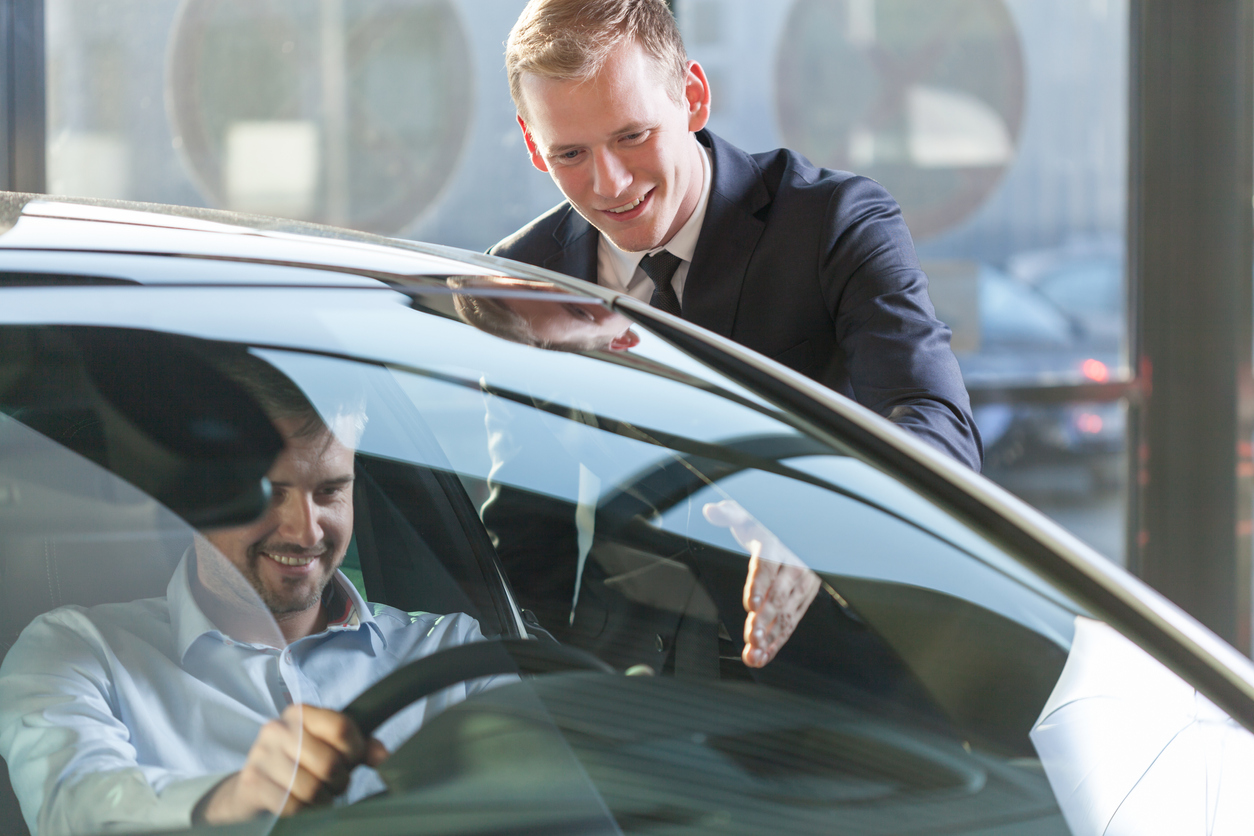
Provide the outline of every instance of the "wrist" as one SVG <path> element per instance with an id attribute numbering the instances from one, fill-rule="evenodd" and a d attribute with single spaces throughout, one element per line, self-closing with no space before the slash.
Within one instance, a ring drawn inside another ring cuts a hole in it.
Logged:
<path id="1" fill-rule="evenodd" d="M 239 781 L 239 772 L 231 774 L 215 785 L 200 799 L 192 810 L 191 821 L 192 825 L 205 824 L 218 824 L 240 820 L 231 814 L 233 806 L 229 799 L 234 793 Z"/>

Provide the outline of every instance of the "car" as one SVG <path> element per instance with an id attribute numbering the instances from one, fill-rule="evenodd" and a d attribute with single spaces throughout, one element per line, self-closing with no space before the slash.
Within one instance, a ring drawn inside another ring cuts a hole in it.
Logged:
<path id="1" fill-rule="evenodd" d="M 1026 265 L 1045 264 L 1044 255 L 1031 260 L 1024 257 L 1011 263 L 1018 272 L 1011 274 L 986 264 L 978 265 L 977 278 L 980 332 L 978 349 L 957 354 L 968 387 L 974 394 L 1014 387 L 1106 382 L 1118 376 L 1122 364 L 1120 340 L 1095 322 L 1099 318 L 1060 304 L 1058 290 L 1073 285 L 1074 274 L 1058 269 L 1048 273 L 1041 287 L 1025 278 Z M 1050 404 L 983 402 L 975 406 L 974 415 L 984 443 L 984 472 L 1022 496 L 1089 495 L 1117 487 L 1122 480 L 1127 414 L 1119 402 Z"/>
<path id="2" fill-rule="evenodd" d="M 1069 240 L 1060 247 L 1016 253 L 1007 264 L 1008 272 L 1017 280 L 1035 289 L 1066 313 L 1079 321 L 1094 340 L 1103 342 L 1116 349 L 1125 338 L 1124 327 L 1127 305 L 1124 277 L 1124 242 L 1116 238 L 1095 237 Z"/>
<path id="3" fill-rule="evenodd" d="M 1087 381 L 1101 382 L 1102 367 L 1108 377 L 1119 364 L 1119 342 L 1092 332 L 1083 318 L 1060 306 L 1040 289 L 991 266 L 981 264 L 977 272 L 980 337 L 978 350 L 960 354 L 965 379 L 973 386 L 992 388 L 998 386 Z"/>
<path id="4" fill-rule="evenodd" d="M 1254 664 L 1170 602 L 995 485 L 875 414 L 766 358 L 630 298 L 561 275 L 481 254 L 287 221 L 184 208 L 4 193 L 0 198 L 0 595 L 0 695 L 23 632 L 43 614 L 155 605 L 200 534 L 249 523 L 268 508 L 271 467 L 284 446 L 261 401 L 229 371 L 243 357 L 296 386 L 329 427 L 354 415 L 353 528 L 342 571 L 366 599 L 407 613 L 469 614 L 485 638 L 420 657 L 379 682 L 342 683 L 363 694 L 342 708 L 369 732 L 393 714 L 462 682 L 507 676 L 431 715 L 377 768 L 385 789 L 355 802 L 199 833 L 404 834 L 625 833 L 903 833 L 1056 834 L 1247 831 L 1254 823 L 1246 782 L 1254 763 Z M 26 799 L 0 801 L 0 831 L 14 834 L 40 819 L 39 801 L 83 777 L 109 781 L 109 768 L 88 762 L 66 779 L 28 750 L 12 754 L 13 729 L 45 729 L 52 749 L 79 732 L 0 701 L 0 748 Z M 766 563 L 801 568 L 815 590 L 776 657 L 759 668 L 743 656 L 746 575 Z M 46 661 L 77 682 L 96 662 L 78 655 Z M 121 722 L 109 683 L 94 683 L 103 713 L 92 722 Z M 212 739 L 221 703 L 189 707 Z M 283 699 L 256 693 L 258 723 L 279 713 Z M 85 820 L 108 815 L 112 789 L 78 811 Z M 750 535 L 723 523 L 722 514 L 742 514 Z"/>

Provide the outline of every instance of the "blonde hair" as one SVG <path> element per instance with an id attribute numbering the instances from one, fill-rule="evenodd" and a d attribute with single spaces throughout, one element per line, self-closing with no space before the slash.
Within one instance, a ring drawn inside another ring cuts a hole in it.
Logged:
<path id="1" fill-rule="evenodd" d="M 548 340 L 537 335 L 527 317 L 511 308 L 502 298 L 473 292 L 477 289 L 492 286 L 481 276 L 451 276 L 446 278 L 446 283 L 453 291 L 453 304 L 458 317 L 466 323 L 482 331 L 507 340 L 529 346 L 554 351 L 584 352 L 607 349 L 605 340 L 596 338 L 565 340 Z"/>
<path id="2" fill-rule="evenodd" d="M 494 297 L 473 292 L 474 288 L 482 286 L 482 276 L 451 276 L 446 279 L 447 284 L 456 291 L 453 295 L 453 303 L 458 316 L 465 322 L 483 331 L 508 340 L 538 347 L 544 347 L 534 334 L 527 319 Z"/>
<path id="3" fill-rule="evenodd" d="M 592 78 L 604 65 L 612 51 L 627 39 L 634 38 L 656 62 L 661 79 L 676 102 L 682 102 L 689 60 L 674 18 L 665 0 L 530 0 L 511 31 L 506 46 L 506 66 L 512 98 L 519 114 L 526 120 L 522 89 L 522 76 L 527 73 L 546 78 L 583 81 Z"/>

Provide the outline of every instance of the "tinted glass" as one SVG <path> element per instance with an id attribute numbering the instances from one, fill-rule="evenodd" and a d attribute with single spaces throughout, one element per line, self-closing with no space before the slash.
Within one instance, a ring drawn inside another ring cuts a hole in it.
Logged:
<path id="1" fill-rule="evenodd" d="M 353 806 L 308 813 L 302 826 L 344 829 L 385 821 L 408 832 L 482 832 L 525 823 L 540 830 L 617 828 L 624 832 L 815 832 L 840 822 L 859 832 L 1055 833 L 1140 823 L 1175 796 L 1118 779 L 1188 739 L 1200 721 L 1229 747 L 1186 774 L 1237 774 L 1249 737 L 1189 687 L 1018 557 L 828 429 L 819 430 L 598 302 L 534 282 L 437 276 L 402 288 L 22 288 L 6 290 L 0 319 L 5 335 L 40 334 L 54 345 L 70 322 L 97 328 L 155 325 L 191 350 L 245 352 L 296 385 L 329 424 L 349 394 L 364 422 L 355 438 L 354 527 L 344 567 L 368 600 L 402 610 L 471 615 L 488 638 L 530 634 L 590 653 L 628 676 L 576 671 L 549 673 L 486 691 L 428 713 L 410 742 L 392 740 L 393 755 L 379 770 L 390 792 Z M 188 526 L 130 490 L 69 524 L 76 506 L 47 502 L 4 536 L 34 544 L 6 549 L 5 594 L 15 596 L 13 634 L 37 612 L 61 603 L 96 604 L 106 592 L 81 576 L 88 588 L 48 600 L 45 540 L 73 530 L 88 554 L 111 554 L 109 597 L 160 595 L 177 548 L 134 566 L 131 542 L 187 538 Z M 765 666 L 746 654 L 746 580 L 755 573 L 785 592 L 770 632 L 787 622 L 792 628 Z M 71 458 L 73 445 L 7 407 L 6 425 Z M 112 538 L 134 501 L 151 510 L 136 537 L 104 553 L 93 544 Z M 37 497 L 6 456 L 3 473 L 13 495 Z M 1171 712 L 1186 699 L 1200 708 L 1183 721 Z M 234 265 L 262 280 L 272 266 Z M 20 384 L 0 379 L 5 404 Z M 1086 773 L 1113 777 L 1091 785 L 1075 780 Z"/>

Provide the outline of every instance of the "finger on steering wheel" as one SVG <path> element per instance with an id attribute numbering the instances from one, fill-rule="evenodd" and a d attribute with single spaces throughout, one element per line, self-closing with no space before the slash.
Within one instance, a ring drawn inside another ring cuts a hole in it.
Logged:
<path id="1" fill-rule="evenodd" d="M 299 759 L 303 749 L 299 727 L 293 728 L 290 717 L 285 716 L 264 725 L 239 777 L 245 784 L 247 794 L 256 799 L 253 803 L 276 814 L 289 815 L 305 807 L 331 797 L 326 791 L 323 781 L 299 764 Z"/>
<path id="2" fill-rule="evenodd" d="M 319 799 L 315 797 L 322 791 L 328 798 L 342 793 L 348 786 L 350 769 L 342 754 L 334 747 L 306 733 L 296 744 L 298 750 L 285 753 L 297 766 L 292 793 L 307 803 L 316 803 Z M 316 782 L 316 786 L 303 784 L 297 792 L 296 781 L 304 781 L 305 774 L 311 782 Z"/>

